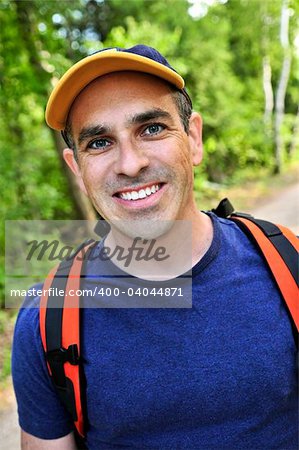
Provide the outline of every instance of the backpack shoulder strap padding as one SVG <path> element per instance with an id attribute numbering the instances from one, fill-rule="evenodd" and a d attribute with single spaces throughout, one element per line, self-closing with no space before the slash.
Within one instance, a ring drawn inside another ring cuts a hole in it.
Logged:
<path id="1" fill-rule="evenodd" d="M 82 385 L 82 370 L 80 356 L 80 298 L 77 294 L 80 288 L 81 274 L 86 254 L 94 245 L 94 241 L 80 249 L 71 261 L 63 262 L 49 273 L 44 284 L 40 307 L 40 327 L 41 337 L 49 371 L 60 398 L 72 417 L 76 428 L 80 436 L 84 436 L 84 423 Z M 63 291 L 65 295 L 58 295 L 58 291 Z"/>
<path id="2" fill-rule="evenodd" d="M 287 307 L 296 327 L 299 332 L 299 302 L 298 279 L 298 241 L 295 235 L 289 230 L 265 221 L 260 221 L 251 217 L 237 213 L 228 218 L 239 225 L 242 230 L 254 240 L 261 251 L 273 275 L 277 285 L 286 303 Z"/>

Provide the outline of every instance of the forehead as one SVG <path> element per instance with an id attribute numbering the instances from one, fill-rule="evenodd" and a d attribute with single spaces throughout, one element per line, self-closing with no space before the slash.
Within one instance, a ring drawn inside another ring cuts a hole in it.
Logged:
<path id="1" fill-rule="evenodd" d="M 118 72 L 98 78 L 89 84 L 77 97 L 72 106 L 69 117 L 73 125 L 80 124 L 87 119 L 102 118 L 108 119 L 118 116 L 123 112 L 127 114 L 132 114 L 145 109 L 154 107 L 165 108 L 175 114 L 176 109 L 173 97 L 174 88 L 166 82 L 154 76 L 136 72 Z"/>

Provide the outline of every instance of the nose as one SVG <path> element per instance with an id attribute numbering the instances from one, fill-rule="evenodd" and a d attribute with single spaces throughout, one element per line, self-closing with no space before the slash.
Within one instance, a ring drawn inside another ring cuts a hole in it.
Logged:
<path id="1" fill-rule="evenodd" d="M 143 149 L 136 143 L 134 143 L 129 140 L 125 141 L 120 144 L 117 159 L 114 166 L 114 170 L 117 175 L 125 175 L 129 177 L 136 177 L 142 169 L 147 168 L 150 162 L 148 157 L 145 153 Z"/>

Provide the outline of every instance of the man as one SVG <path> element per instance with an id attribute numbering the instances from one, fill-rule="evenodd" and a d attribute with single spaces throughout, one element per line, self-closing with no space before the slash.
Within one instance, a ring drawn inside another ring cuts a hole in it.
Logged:
<path id="1" fill-rule="evenodd" d="M 295 449 L 297 445 L 297 400 L 296 349 L 289 318 L 282 300 L 263 261 L 247 237 L 231 222 L 197 210 L 193 193 L 193 166 L 200 164 L 202 156 L 201 118 L 192 108 L 183 80 L 157 51 L 141 44 L 128 50 L 116 49 L 105 50 L 84 59 L 71 68 L 59 82 L 49 100 L 46 116 L 49 126 L 62 131 L 69 147 L 64 152 L 65 161 L 78 178 L 82 190 L 88 195 L 96 209 L 115 229 L 107 237 L 108 242 L 118 241 L 118 235 L 133 240 L 135 223 L 161 224 L 148 234 L 163 240 L 173 228 L 169 222 L 187 221 L 192 224 L 192 246 L 190 260 L 193 282 L 192 308 L 158 308 L 84 309 L 82 323 L 82 351 L 86 381 L 88 428 L 86 442 L 89 449 L 137 448 L 142 449 L 249 449 L 268 448 Z M 48 374 L 39 332 L 37 308 L 23 308 L 20 313 L 16 327 L 13 354 L 13 377 L 18 402 L 23 448 L 68 450 L 75 448 L 71 420 L 58 398 Z M 115 259 L 121 274 L 130 272 Z M 133 227 L 132 233 L 125 224 L 129 222 Z"/>

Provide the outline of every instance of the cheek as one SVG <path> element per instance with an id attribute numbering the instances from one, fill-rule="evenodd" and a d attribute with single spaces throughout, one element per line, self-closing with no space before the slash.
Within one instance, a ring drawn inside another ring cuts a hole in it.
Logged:
<path id="1" fill-rule="evenodd" d="M 191 152 L 188 147 L 187 148 L 183 146 L 174 154 L 173 155 L 171 163 L 172 169 L 181 174 L 188 177 L 188 175 L 193 173 L 193 162 Z"/>
<path id="2" fill-rule="evenodd" d="M 101 183 L 101 181 L 103 178 L 103 174 L 99 164 L 95 159 L 93 160 L 89 159 L 88 161 L 82 161 L 81 168 L 81 174 L 83 181 L 87 188 L 87 189 L 91 189 L 97 186 Z"/>
<path id="3" fill-rule="evenodd" d="M 185 167 L 193 166 L 192 159 L 192 154 L 187 136 L 186 134 L 186 138 L 181 136 L 174 136 L 171 140 L 159 143 L 154 156 L 162 162 L 172 166 L 177 169 L 181 165 Z"/>

